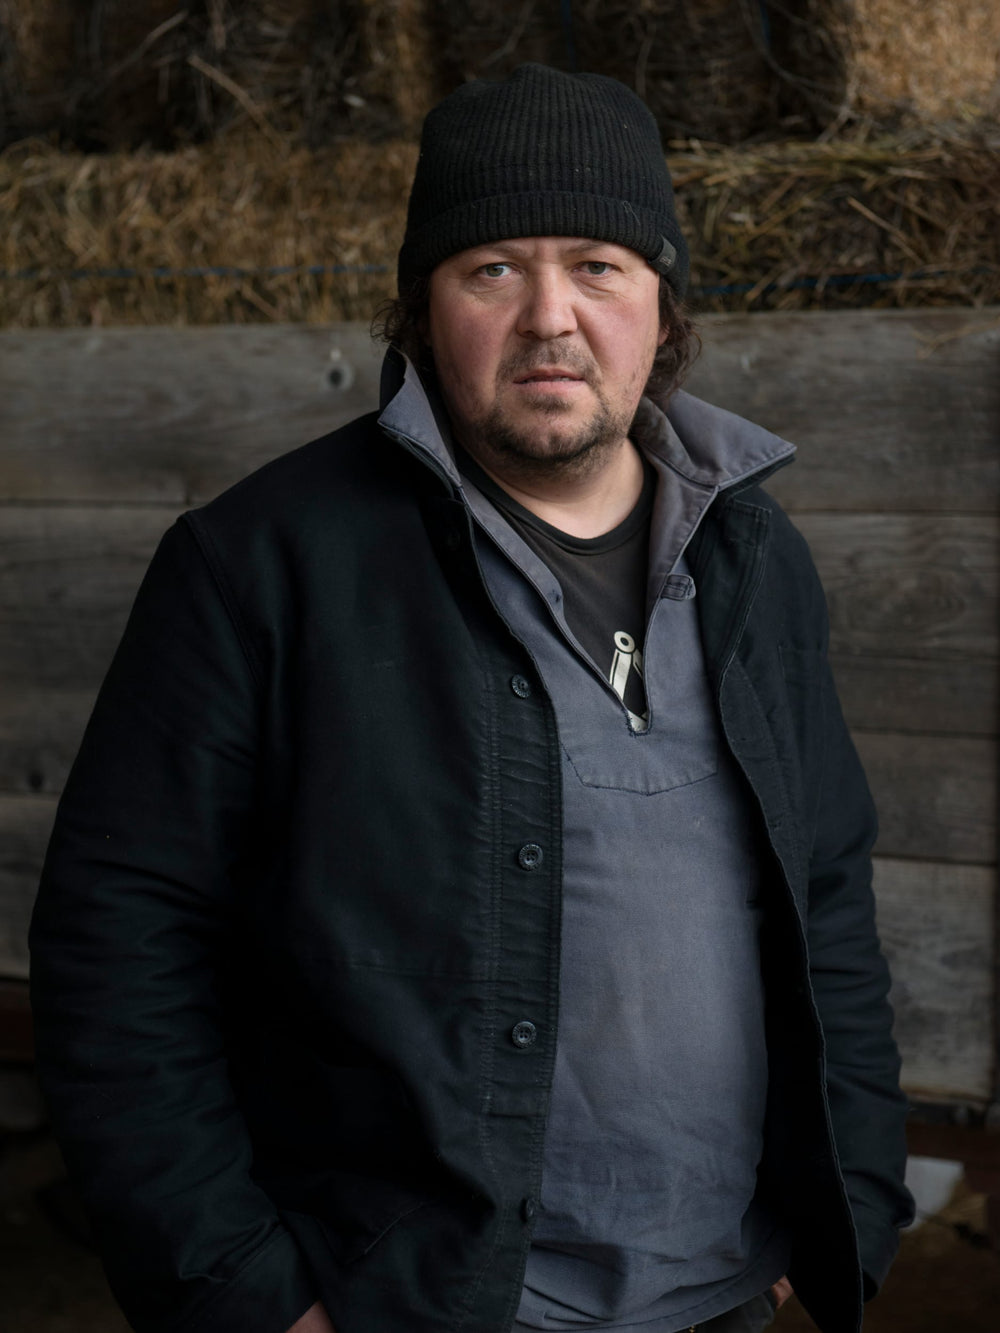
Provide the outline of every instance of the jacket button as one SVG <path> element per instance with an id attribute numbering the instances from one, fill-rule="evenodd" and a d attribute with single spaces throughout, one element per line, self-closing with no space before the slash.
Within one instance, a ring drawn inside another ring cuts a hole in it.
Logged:
<path id="1" fill-rule="evenodd" d="M 538 844 L 528 843 L 521 847 L 517 854 L 518 863 L 524 871 L 534 871 L 542 864 L 544 857 L 543 850 Z"/>
<path id="2" fill-rule="evenodd" d="M 530 682 L 522 675 L 517 674 L 512 677 L 510 683 L 512 689 L 515 694 L 522 699 L 530 696 L 532 691 Z"/>
<path id="3" fill-rule="evenodd" d="M 522 1200 L 521 1205 L 521 1215 L 523 1220 L 529 1223 L 534 1219 L 537 1209 L 534 1198 L 527 1197 Z"/>
<path id="4" fill-rule="evenodd" d="M 515 1024 L 511 1032 L 511 1040 L 518 1049 L 525 1049 L 534 1044 L 537 1038 L 537 1028 L 531 1021 L 523 1020 Z"/>

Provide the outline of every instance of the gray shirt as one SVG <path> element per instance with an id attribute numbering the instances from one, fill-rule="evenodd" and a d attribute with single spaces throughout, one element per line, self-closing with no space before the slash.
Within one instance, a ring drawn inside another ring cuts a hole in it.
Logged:
<path id="1" fill-rule="evenodd" d="M 650 543 L 649 617 L 642 650 L 649 725 L 641 730 L 567 625 L 560 586 L 551 571 L 479 491 L 467 485 L 467 497 L 483 531 L 479 555 L 492 596 L 533 657 L 554 703 L 563 755 L 564 867 L 559 1033 L 541 1199 L 518 1317 L 519 1326 L 552 1329 L 643 1327 L 649 1333 L 670 1333 L 743 1302 L 782 1274 L 786 1248 L 757 1193 L 767 1073 L 757 935 L 759 920 L 756 828 L 743 784 L 723 746 L 703 667 L 693 584 L 681 553 L 715 492 L 688 493 L 657 450 L 656 430 L 667 425 L 657 412 L 642 442 L 658 474 L 658 496 Z"/>

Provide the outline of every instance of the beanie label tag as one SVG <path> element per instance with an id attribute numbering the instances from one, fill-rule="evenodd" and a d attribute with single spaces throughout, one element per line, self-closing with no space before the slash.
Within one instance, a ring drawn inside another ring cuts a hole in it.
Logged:
<path id="1" fill-rule="evenodd" d="M 662 245 L 659 254 L 648 261 L 653 268 L 665 276 L 673 267 L 676 261 L 677 255 L 676 249 L 665 237 L 661 237 Z"/>

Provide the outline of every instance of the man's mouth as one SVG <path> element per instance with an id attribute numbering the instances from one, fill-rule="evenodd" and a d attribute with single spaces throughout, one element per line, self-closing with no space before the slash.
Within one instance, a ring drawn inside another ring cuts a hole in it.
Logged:
<path id="1" fill-rule="evenodd" d="M 558 368 L 546 369 L 533 370 L 528 373 L 517 376 L 514 381 L 515 384 L 581 382 L 584 377 L 578 374 L 568 370 Z"/>

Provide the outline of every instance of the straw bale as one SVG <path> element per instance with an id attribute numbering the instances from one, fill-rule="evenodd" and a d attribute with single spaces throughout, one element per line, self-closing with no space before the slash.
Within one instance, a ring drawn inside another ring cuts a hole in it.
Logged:
<path id="1" fill-rule="evenodd" d="M 425 114 L 454 84 L 443 74 L 439 57 L 438 28 L 440 5 L 433 0 L 360 0 L 360 43 L 362 75 L 356 78 L 355 96 L 363 102 L 382 104 L 393 133 L 411 136 L 417 134 Z"/>
<path id="2" fill-rule="evenodd" d="M 0 144 L 43 131 L 65 119 L 72 105 L 77 85 L 76 73 L 80 37 L 78 11 L 63 0 L 0 0 Z"/>
<path id="3" fill-rule="evenodd" d="M 776 81 L 764 54 L 759 7 L 735 0 L 576 0 L 570 31 L 562 25 L 559 5 L 542 0 L 440 0 L 432 14 L 442 82 L 447 88 L 472 77 L 501 77 L 522 61 L 535 60 L 563 68 L 573 67 L 615 77 L 636 89 L 651 107 L 665 136 L 690 135 L 727 142 L 737 142 L 773 123 Z"/>
<path id="4" fill-rule="evenodd" d="M 151 152 L 92 155 L 61 152 L 39 141 L 13 145 L 0 158 L 0 326 L 43 327 L 120 323 L 211 323 L 366 319 L 394 289 L 395 259 L 405 223 L 405 203 L 417 151 L 413 141 L 394 140 L 378 145 L 348 139 L 311 151 L 294 140 L 233 134 L 167 155 Z M 1000 139 L 968 134 L 728 147 L 685 140 L 670 144 L 682 225 L 692 246 L 695 305 L 716 310 L 977 304 L 1000 301 Z M 247 272 L 186 275 L 179 270 L 222 266 Z M 340 265 L 342 272 L 309 273 L 311 265 Z"/>
<path id="5" fill-rule="evenodd" d="M 1000 108 L 1000 4 L 995 0 L 854 0 L 854 11 L 847 40 L 849 76 L 859 111 L 880 120 L 895 116 L 924 121 L 987 116 Z"/>
<path id="6" fill-rule="evenodd" d="M 806 115 L 830 134 L 853 122 L 890 129 L 911 125 L 986 121 L 1000 109 L 1000 7 L 995 0 L 801 0 L 793 9 L 781 9 L 781 20 L 775 26 L 774 58 L 785 85 L 784 103 L 808 110 Z"/>
<path id="7" fill-rule="evenodd" d="M 667 138 L 691 135 L 731 145 L 776 127 L 778 116 L 778 82 L 767 57 L 761 7 L 742 0 L 700 0 L 694 4 L 676 0 L 584 0 L 575 7 L 580 17 L 578 43 L 582 67 L 617 77 L 633 87 L 649 105 Z"/>
<path id="8" fill-rule="evenodd" d="M 191 72 L 178 84 L 177 69 L 182 57 L 185 26 L 192 35 L 197 31 L 200 47 L 211 40 L 213 24 L 195 25 L 191 20 L 195 5 L 189 8 L 175 0 L 146 0 L 138 7 L 130 0 L 104 0 L 92 5 L 88 30 L 86 91 L 77 103 L 73 138 L 99 148 L 115 142 L 158 142 L 166 146 L 179 130 L 193 130 L 197 121 L 186 124 L 185 103 L 194 111 L 197 102 Z"/>
<path id="9" fill-rule="evenodd" d="M 0 324 L 16 327 L 52 327 L 97 323 L 203 323 L 368 318 L 376 305 L 395 290 L 394 259 L 405 221 L 405 202 L 416 156 L 412 142 L 390 142 L 377 147 L 352 140 L 313 152 L 293 141 L 247 140 L 232 136 L 169 153 L 69 154 L 35 140 L 14 145 L 0 155 L 0 268 L 10 273 L 37 268 L 37 277 L 0 279 Z M 181 270 L 214 266 L 251 270 L 289 266 L 290 274 L 157 277 L 155 269 Z M 305 273 L 309 265 L 376 266 L 385 272 Z M 137 276 L 73 277 L 75 271 L 136 269 Z"/>
<path id="10" fill-rule="evenodd" d="M 0 0 L 15 61 L 34 71 L 34 111 L 21 125 L 22 132 L 56 132 L 62 140 L 89 149 L 149 146 L 163 149 L 208 138 L 249 121 L 316 146 L 344 134 L 377 138 L 412 136 L 429 107 L 452 87 L 472 77 L 501 77 L 526 59 L 591 70 L 620 78 L 647 99 L 665 135 L 735 142 L 780 128 L 802 41 L 788 43 L 780 64 L 773 45 L 793 21 L 781 7 L 744 0 L 577 0 L 569 25 L 554 0 L 242 0 L 145 0 L 82 0 L 70 8 L 54 0 Z M 814 129 L 831 119 L 799 114 L 798 130 Z M 816 8 L 848 0 L 800 0 Z M 0 144 L 18 137 L 10 128 Z"/>
<path id="11" fill-rule="evenodd" d="M 502 78 L 521 62 L 534 61 L 564 68 L 569 66 L 566 38 L 560 19 L 560 6 L 544 0 L 438 0 L 427 17 L 433 33 L 441 80 L 450 88 L 473 78 Z M 575 11 L 574 31 L 579 28 L 579 18 Z"/>
<path id="12" fill-rule="evenodd" d="M 672 158 L 681 220 L 693 252 L 692 283 L 703 290 L 698 304 L 712 310 L 830 308 L 862 305 L 907 306 L 1000 302 L 1000 136 L 911 137 L 761 145 L 752 149 L 719 150 L 692 143 L 675 144 Z"/>
<path id="13" fill-rule="evenodd" d="M 151 146 L 161 149 L 201 141 L 246 123 L 317 146 L 339 136 L 412 137 L 427 109 L 452 87 L 472 77 L 501 77 L 525 59 L 610 74 L 635 88 L 648 101 L 666 137 L 696 137 L 722 143 L 834 132 L 857 121 L 878 125 L 986 116 L 999 107 L 1000 7 L 995 0 L 667 0 L 576 0 L 569 24 L 556 0 L 179 0 L 76 0 L 0 0 L 0 145 L 30 134 L 53 132 L 64 142 L 88 149 Z"/>
<path id="14" fill-rule="evenodd" d="M 146 144 L 162 147 L 208 138 L 246 120 L 283 132 L 299 130 L 318 138 L 332 127 L 345 128 L 350 124 L 350 107 L 343 101 L 357 47 L 355 7 L 318 0 L 208 0 L 183 6 L 174 0 L 157 0 L 165 12 L 152 12 L 147 5 L 136 14 L 129 0 L 103 0 L 100 7 L 102 94 L 96 103 L 99 137 L 109 148 Z"/>
<path id="15" fill-rule="evenodd" d="M 54 131 L 65 142 L 92 149 L 147 145 L 162 148 L 203 140 L 249 119 L 281 133 L 296 131 L 307 141 L 319 142 L 334 132 L 384 132 L 395 123 L 395 108 L 365 97 L 365 73 L 372 62 L 362 39 L 372 8 L 404 9 L 409 0 L 247 0 L 147 0 L 137 7 L 131 0 L 82 0 L 70 11 L 76 15 L 72 44 L 75 63 L 68 85 L 60 64 L 37 61 L 39 85 L 47 84 L 27 128 L 34 133 Z M 0 0 L 7 10 L 7 44 L 14 49 L 14 65 L 30 64 L 33 41 L 42 52 L 64 21 L 58 0 Z M 19 137 L 8 129 L 3 142 Z M 57 103 L 59 114 L 43 115 Z"/>

